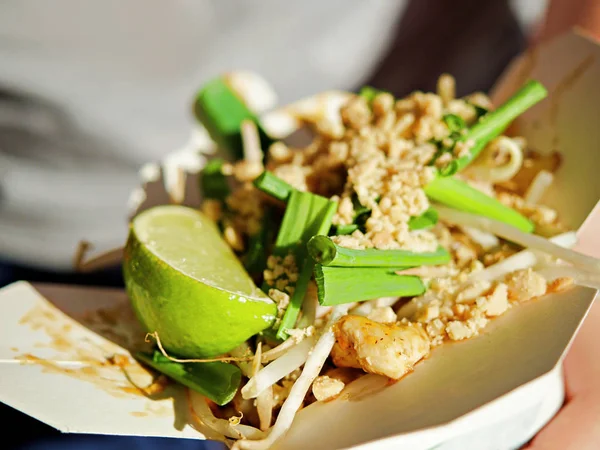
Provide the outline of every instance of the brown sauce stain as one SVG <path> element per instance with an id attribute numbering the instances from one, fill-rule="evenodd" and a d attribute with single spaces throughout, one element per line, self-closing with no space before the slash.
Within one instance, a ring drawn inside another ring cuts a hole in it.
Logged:
<path id="1" fill-rule="evenodd" d="M 130 414 L 135 417 L 147 417 L 148 415 L 148 413 L 143 411 L 133 411 L 135 412 L 131 412 Z"/>
<path id="2" fill-rule="evenodd" d="M 11 347 L 10 350 L 14 352 L 19 352 L 19 349 L 16 347 Z"/>
<path id="3" fill-rule="evenodd" d="M 105 383 L 98 384 L 98 374 L 94 374 L 89 380 L 113 395 L 118 397 L 135 395 L 145 397 L 152 401 L 146 403 L 144 412 L 146 416 L 161 417 L 175 417 L 175 429 L 181 429 L 188 424 L 188 417 L 181 412 L 187 410 L 187 405 L 182 405 L 183 400 L 179 398 L 180 387 L 171 382 L 165 377 L 141 365 L 128 355 L 121 353 L 108 353 L 104 351 L 101 358 L 105 367 L 110 366 L 113 371 L 120 374 L 120 381 L 109 380 Z M 126 298 L 121 302 L 112 307 L 89 311 L 77 318 L 85 327 L 115 344 L 131 352 L 140 351 L 151 351 L 152 343 L 145 342 L 145 333 Z M 160 401 L 169 399 L 169 402 Z"/>
<path id="4" fill-rule="evenodd" d="M 109 309 L 90 312 L 84 316 L 84 326 L 113 342 L 101 342 L 87 338 L 79 333 L 72 319 L 50 305 L 41 303 L 35 306 L 22 317 L 19 324 L 45 333 L 50 339 L 35 343 L 34 348 L 55 351 L 52 355 L 44 358 L 28 353 L 14 357 L 23 364 L 36 364 L 42 366 L 44 372 L 61 374 L 93 384 L 114 397 L 127 398 L 133 395 L 151 398 L 144 390 L 147 385 L 151 385 L 155 376 L 154 372 L 137 363 L 130 355 L 123 354 L 123 350 L 115 345 L 134 350 L 147 350 L 143 334 L 139 326 L 130 326 L 133 314 L 127 304 L 121 304 Z M 148 414 L 158 413 L 162 415 L 173 414 L 173 410 L 157 404 L 157 408 L 144 412 Z M 157 399 L 168 398 L 164 395 L 160 396 L 161 392 L 157 391 Z M 11 349 L 17 353 L 17 348 Z"/>

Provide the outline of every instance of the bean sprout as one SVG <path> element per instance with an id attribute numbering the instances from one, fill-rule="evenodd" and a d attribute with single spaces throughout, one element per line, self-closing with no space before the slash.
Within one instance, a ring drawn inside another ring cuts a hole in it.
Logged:
<path id="1" fill-rule="evenodd" d="M 468 213 L 457 211 L 440 205 L 437 208 L 441 218 L 447 221 L 460 225 L 465 225 L 475 227 L 494 234 L 505 239 L 516 243 L 526 248 L 537 249 L 554 257 L 568 261 L 576 266 L 588 269 L 591 268 L 595 271 L 600 272 L 600 260 L 562 247 L 554 243 L 549 240 L 539 236 L 523 232 L 516 228 L 507 224 L 483 217 Z"/>
<path id="2" fill-rule="evenodd" d="M 236 442 L 233 447 L 234 450 L 265 450 L 271 448 L 274 442 L 284 435 L 291 426 L 296 413 L 301 406 L 308 391 L 314 380 L 319 374 L 335 343 L 335 336 L 333 330 L 333 325 L 343 316 L 348 312 L 348 305 L 341 305 L 333 308 L 332 312 L 323 333 L 320 337 L 307 360 L 303 371 L 292 387 L 288 397 L 282 406 L 276 421 L 266 438 L 259 440 L 243 440 Z"/>
<path id="3" fill-rule="evenodd" d="M 188 390 L 190 400 L 192 408 L 192 417 L 198 420 L 202 424 L 208 427 L 214 431 L 224 436 L 236 439 L 259 439 L 264 438 L 265 433 L 258 429 L 247 425 L 234 425 L 228 420 L 215 417 L 207 403 L 208 400 L 200 394 L 192 390 Z"/>
<path id="4" fill-rule="evenodd" d="M 307 359 L 315 339 L 311 337 L 306 339 L 278 358 L 261 370 L 246 383 L 241 392 L 244 399 L 255 398 L 263 391 L 303 365 Z"/>
<path id="5" fill-rule="evenodd" d="M 553 174 L 545 170 L 541 170 L 535 177 L 529 186 L 524 196 L 525 203 L 530 204 L 538 204 L 543 196 L 548 187 L 552 184 L 554 178 Z"/>
<path id="6" fill-rule="evenodd" d="M 483 250 L 487 251 L 499 244 L 499 241 L 497 237 L 490 233 L 485 232 L 476 228 L 466 226 L 461 227 L 461 229 L 464 233 L 476 243 L 481 246 Z"/>
<path id="7" fill-rule="evenodd" d="M 527 269 L 536 265 L 540 256 L 537 252 L 530 250 L 523 250 L 505 259 L 482 270 L 477 272 L 473 272 L 469 277 L 469 281 L 492 281 L 500 279 L 506 275 L 517 270 Z M 568 232 L 550 238 L 550 241 L 557 245 L 568 248 L 574 246 L 577 238 L 575 232 Z"/>

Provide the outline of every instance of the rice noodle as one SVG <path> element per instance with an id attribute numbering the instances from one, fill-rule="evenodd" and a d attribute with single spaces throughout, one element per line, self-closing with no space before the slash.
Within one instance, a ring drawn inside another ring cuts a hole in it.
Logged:
<path id="1" fill-rule="evenodd" d="M 324 330 L 308 358 L 301 374 L 292 387 L 288 397 L 283 404 L 279 413 L 277 420 L 266 438 L 255 441 L 243 440 L 235 443 L 232 449 L 245 450 L 265 450 L 270 449 L 274 442 L 284 435 L 291 426 L 293 420 L 313 382 L 319 374 L 335 343 L 335 336 L 333 330 L 333 325 L 343 316 L 348 312 L 348 305 L 340 305 L 334 307 Z"/>
<path id="2" fill-rule="evenodd" d="M 205 425 L 214 431 L 224 436 L 236 439 L 261 439 L 265 437 L 265 433 L 257 428 L 242 424 L 234 425 L 228 420 L 215 417 L 210 408 L 205 397 L 198 393 L 188 389 L 189 397 L 192 409 L 192 413 L 193 418 L 199 420 L 201 424 Z"/>
<path id="3" fill-rule="evenodd" d="M 244 155 L 244 159 L 249 162 L 261 162 L 263 159 L 263 153 L 261 149 L 260 139 L 256 125 L 252 120 L 244 120 L 241 124 L 241 131 Z"/>
<path id="4" fill-rule="evenodd" d="M 366 301 L 359 304 L 358 306 L 351 310 L 351 311 L 353 315 L 365 316 L 365 317 L 376 307 L 374 304 L 374 300 L 370 301 Z"/>
<path id="5" fill-rule="evenodd" d="M 562 247 L 554 243 L 549 240 L 539 236 L 523 232 L 513 226 L 487 218 L 468 213 L 458 211 L 439 205 L 437 207 L 441 219 L 460 225 L 472 226 L 494 234 L 505 239 L 516 243 L 526 248 L 536 249 L 548 254 L 551 256 L 571 262 L 574 266 L 590 269 L 600 273 L 600 260 Z"/>
<path id="6" fill-rule="evenodd" d="M 540 201 L 548 187 L 552 184 L 554 177 L 552 173 L 545 170 L 540 170 L 535 177 L 529 186 L 524 196 L 525 203 L 530 204 L 536 204 Z"/>
<path id="7" fill-rule="evenodd" d="M 316 317 L 318 318 L 322 318 L 329 314 L 331 312 L 332 308 L 331 306 L 323 306 L 319 304 L 316 309 Z"/>
<path id="8" fill-rule="evenodd" d="M 353 315 L 367 316 L 376 308 L 386 307 L 394 305 L 398 301 L 398 297 L 383 297 L 378 299 L 377 299 L 359 303 L 358 306 L 354 307 L 351 311 Z"/>
<path id="9" fill-rule="evenodd" d="M 285 354 L 289 350 L 294 347 L 302 341 L 302 339 L 299 340 L 295 338 L 290 337 L 284 341 L 284 342 L 262 354 L 261 361 L 264 364 L 275 360 Z"/>
<path id="10" fill-rule="evenodd" d="M 316 295 L 308 295 L 308 292 L 304 299 L 302 307 L 302 316 L 298 324 L 298 328 L 305 328 L 309 326 L 314 325 L 317 315 L 317 311 L 318 299 Z"/>
<path id="11" fill-rule="evenodd" d="M 441 98 L 444 105 L 448 105 L 450 102 L 456 98 L 456 83 L 454 77 L 448 74 L 443 74 L 438 78 L 437 87 L 437 93 Z"/>
<path id="12" fill-rule="evenodd" d="M 469 281 L 492 281 L 500 279 L 506 275 L 517 270 L 527 269 L 536 265 L 540 257 L 539 253 L 531 250 L 523 250 L 505 259 L 482 270 L 470 274 Z M 559 246 L 569 248 L 576 244 L 577 238 L 575 232 L 567 232 L 550 238 L 550 241 Z"/>
<path id="13" fill-rule="evenodd" d="M 461 229 L 466 235 L 476 243 L 481 246 L 483 250 L 487 251 L 494 247 L 498 246 L 499 242 L 498 238 L 494 235 L 478 229 L 472 227 L 466 226 L 462 226 Z"/>
<path id="14" fill-rule="evenodd" d="M 584 269 L 567 266 L 560 264 L 556 264 L 554 265 L 546 266 L 536 270 L 541 275 L 549 281 L 552 281 L 558 278 L 568 277 L 573 278 L 576 284 L 595 289 L 600 289 L 600 275 L 596 273 Z"/>
<path id="15" fill-rule="evenodd" d="M 241 392 L 244 399 L 256 398 L 260 393 L 303 365 L 307 359 L 314 342 L 314 337 L 309 337 L 278 358 L 261 370 L 246 383 Z"/>
<path id="16" fill-rule="evenodd" d="M 493 183 L 497 183 L 507 181 L 513 178 L 521 168 L 523 161 L 523 152 L 520 146 L 511 138 L 504 136 L 500 136 L 487 145 L 481 154 L 473 164 L 464 171 L 471 177 Z M 494 161 L 497 151 L 502 151 L 509 156 L 508 162 L 500 167 Z"/>

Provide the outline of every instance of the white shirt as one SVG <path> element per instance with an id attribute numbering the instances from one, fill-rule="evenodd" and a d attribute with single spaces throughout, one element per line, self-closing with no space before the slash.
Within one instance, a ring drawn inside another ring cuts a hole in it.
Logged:
<path id="1" fill-rule="evenodd" d="M 258 72 L 274 85 L 282 104 L 329 88 L 352 89 L 365 80 L 385 51 L 406 1 L 370 0 L 306 0 L 300 1 L 260 0 L 3 0 L 0 4 L 0 257 L 27 265 L 58 270 L 71 270 L 72 259 L 79 240 L 87 239 L 104 249 L 121 245 L 127 236 L 127 199 L 139 182 L 138 171 L 145 162 L 158 160 L 186 143 L 194 122 L 190 105 L 201 84 L 227 70 L 242 69 Z"/>

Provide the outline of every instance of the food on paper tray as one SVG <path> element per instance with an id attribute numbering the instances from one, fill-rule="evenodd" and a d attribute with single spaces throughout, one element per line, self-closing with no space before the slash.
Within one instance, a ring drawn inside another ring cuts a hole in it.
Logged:
<path id="1" fill-rule="evenodd" d="M 298 410 L 314 402 L 333 400 L 350 383 L 368 372 L 399 381 L 441 344 L 476 337 L 490 321 L 522 303 L 571 286 L 572 277 L 544 277 L 545 269 L 569 268 L 570 273 L 598 274 L 600 262 L 570 250 L 576 234 L 562 226 L 557 212 L 539 203 L 559 165 L 539 164 L 545 160 L 529 150 L 524 138 L 502 135 L 515 118 L 547 96 L 546 89 L 536 81 L 527 82 L 503 105 L 494 105 L 482 92 L 455 99 L 455 79 L 445 74 L 439 80 L 437 93 L 414 92 L 402 99 L 370 88 L 351 94 L 335 114 L 304 115 L 301 121 L 313 138 L 304 147 L 269 138 L 258 117 L 252 114 L 223 81 L 211 81 L 198 97 L 195 111 L 215 142 L 226 149 L 228 159 L 212 158 L 199 176 L 203 202 L 199 210 L 173 204 L 145 210 L 133 220 L 125 254 L 124 271 L 128 293 L 139 318 L 156 345 L 155 353 L 138 355 L 142 361 L 188 387 L 196 418 L 222 436 L 223 440 L 240 449 L 267 449 L 289 429 Z"/>

